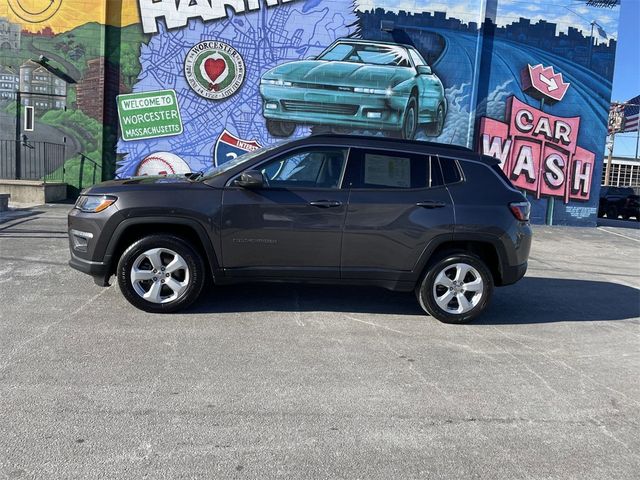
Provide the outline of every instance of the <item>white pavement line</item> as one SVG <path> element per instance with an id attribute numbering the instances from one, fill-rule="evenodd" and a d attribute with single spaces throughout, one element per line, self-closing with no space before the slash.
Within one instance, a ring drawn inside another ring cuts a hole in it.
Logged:
<path id="1" fill-rule="evenodd" d="M 628 239 L 636 242 L 640 242 L 640 239 L 635 238 L 631 237 L 612 231 L 609 230 L 604 227 L 597 227 L 597 230 L 599 230 Z"/>
<path id="2" fill-rule="evenodd" d="M 345 315 L 345 317 L 353 321 L 354 321 L 372 326 L 377 337 L 387 349 L 393 353 L 397 358 L 401 358 L 400 352 L 393 348 L 385 338 L 380 335 L 379 329 L 383 329 L 398 333 L 404 336 L 412 336 L 412 335 L 371 322 L 358 319 L 349 315 Z M 421 372 L 415 368 L 413 364 L 409 363 L 408 368 L 409 372 L 419 378 L 424 384 L 429 386 L 436 390 L 451 404 L 459 408 L 459 402 L 455 402 L 448 393 L 435 382 L 431 381 Z M 464 417 L 469 417 L 468 413 L 463 411 Z"/>
<path id="3" fill-rule="evenodd" d="M 345 317 L 353 321 L 354 321 L 372 326 L 375 328 L 379 328 L 391 331 L 400 334 L 404 336 L 411 336 L 410 334 L 390 328 L 385 326 L 355 318 L 349 315 L 345 315 Z"/>
<path id="4" fill-rule="evenodd" d="M 5 361 L 0 366 L 0 373 L 8 367 L 15 356 L 27 345 L 46 335 L 51 328 L 58 325 L 68 318 L 73 317 L 110 289 L 104 288 L 101 292 L 95 295 L 75 310 L 67 315 L 63 315 L 58 321 L 49 324 L 44 327 L 41 332 L 34 336 L 29 338 L 16 346 L 8 355 Z"/>
<path id="5" fill-rule="evenodd" d="M 611 387 L 601 382 L 590 376 L 580 369 L 571 365 L 554 355 L 546 351 L 533 347 L 513 336 L 506 333 L 496 326 L 492 326 L 492 328 L 504 337 L 545 358 L 549 363 L 561 366 L 568 370 L 574 372 L 594 384 L 619 395 L 623 397 L 631 403 L 640 406 L 640 402 L 622 392 Z"/>

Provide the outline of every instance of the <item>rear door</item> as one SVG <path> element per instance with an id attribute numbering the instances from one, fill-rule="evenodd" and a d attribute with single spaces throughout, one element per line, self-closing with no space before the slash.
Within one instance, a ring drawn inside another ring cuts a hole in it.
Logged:
<path id="1" fill-rule="evenodd" d="M 304 148 L 282 154 L 250 169 L 260 169 L 269 184 L 260 189 L 248 189 L 235 186 L 230 182 L 223 194 L 222 231 L 222 262 L 227 275 L 272 276 L 339 278 L 339 270 L 342 229 L 345 220 L 348 192 L 340 189 L 348 152 L 347 148 L 321 146 Z"/>
<path id="2" fill-rule="evenodd" d="M 351 188 L 342 243 L 341 274 L 343 278 L 364 278 L 397 279 L 400 273 L 412 271 L 428 243 L 437 235 L 453 233 L 454 221 L 454 210 L 450 196 L 444 184 L 437 156 L 383 150 L 363 149 L 352 149 L 343 186 Z"/>

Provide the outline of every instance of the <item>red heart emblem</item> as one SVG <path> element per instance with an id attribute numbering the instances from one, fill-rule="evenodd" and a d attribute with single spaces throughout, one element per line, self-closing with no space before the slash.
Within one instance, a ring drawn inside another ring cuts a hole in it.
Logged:
<path id="1" fill-rule="evenodd" d="M 226 65 L 224 60 L 219 58 L 217 59 L 207 58 L 204 63 L 204 69 L 212 84 L 215 83 L 216 79 L 225 71 Z"/>

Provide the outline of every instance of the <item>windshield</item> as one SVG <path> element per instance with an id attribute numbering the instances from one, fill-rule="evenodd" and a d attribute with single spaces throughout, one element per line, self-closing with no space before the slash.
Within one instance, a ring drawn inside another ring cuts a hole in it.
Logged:
<path id="1" fill-rule="evenodd" d="M 248 152 L 218 166 L 214 166 L 204 172 L 201 179 L 206 179 L 218 176 L 234 168 L 235 167 L 251 160 L 263 153 L 271 150 L 287 142 L 285 141 L 280 141 L 266 147 L 259 148 L 253 151 Z"/>
<path id="2" fill-rule="evenodd" d="M 409 67 L 410 65 L 407 52 L 404 48 L 391 45 L 377 45 L 354 43 L 339 43 L 320 55 L 319 60 L 338 61 L 385 66 L 396 66 Z"/>

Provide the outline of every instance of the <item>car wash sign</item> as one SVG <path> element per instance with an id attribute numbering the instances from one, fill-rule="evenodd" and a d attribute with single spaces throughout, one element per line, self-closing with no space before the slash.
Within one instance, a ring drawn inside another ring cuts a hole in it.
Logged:
<path id="1" fill-rule="evenodd" d="M 503 170 L 516 187 L 535 194 L 536 198 L 543 196 L 561 197 L 567 203 L 572 200 L 589 200 L 591 183 L 595 167 L 595 154 L 576 145 L 580 123 L 580 117 L 560 117 L 551 115 L 524 103 L 513 96 L 508 99 L 505 117 L 507 123 L 489 118 L 482 118 L 480 124 L 480 150 L 483 154 L 493 156 L 499 159 Z"/>
<path id="2" fill-rule="evenodd" d="M 535 66 L 529 65 L 523 69 L 521 76 L 521 80 L 523 91 L 537 99 L 544 99 L 550 104 L 562 101 L 571 83 L 565 82 L 561 73 L 555 73 L 553 66 L 545 67 L 541 64 Z"/>

